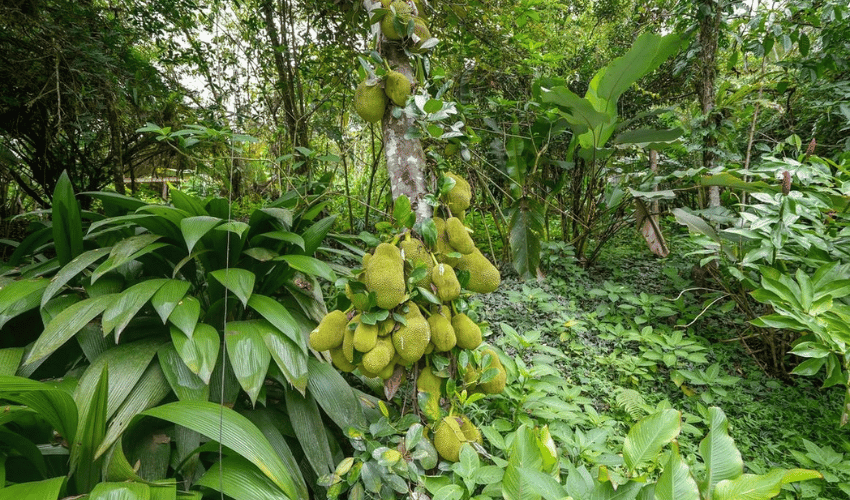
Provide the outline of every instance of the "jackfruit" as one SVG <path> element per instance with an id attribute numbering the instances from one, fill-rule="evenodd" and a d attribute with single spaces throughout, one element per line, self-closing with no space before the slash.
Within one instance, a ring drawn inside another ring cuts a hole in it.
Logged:
<path id="1" fill-rule="evenodd" d="M 344 334 L 343 341 L 341 347 L 343 353 L 345 357 L 350 363 L 354 363 L 354 330 L 353 330 L 347 326 Z M 359 314 L 358 316 L 355 318 L 359 318 Z M 354 322 L 354 319 L 351 321 Z"/>
<path id="2" fill-rule="evenodd" d="M 376 83 L 371 85 L 365 80 L 360 83 L 356 89 L 354 97 L 354 103 L 355 109 L 358 114 L 363 120 L 369 123 L 374 123 L 380 121 L 384 114 L 387 104 L 387 97 L 380 84 Z"/>
<path id="3" fill-rule="evenodd" d="M 449 254 L 457 252 L 449 243 L 446 233 L 446 221 L 439 217 L 432 217 L 436 228 L 437 238 L 435 248 L 438 260 L 441 262 L 449 264 L 455 267 L 460 259 L 455 257 L 449 257 Z"/>
<path id="4" fill-rule="evenodd" d="M 477 387 L 478 383 L 481 373 L 481 371 L 476 368 L 472 364 L 468 365 L 464 374 L 464 388 L 469 392 L 473 391 Z"/>
<path id="5" fill-rule="evenodd" d="M 467 229 L 461 220 L 456 217 L 452 217 L 446 220 L 446 234 L 449 244 L 455 249 L 462 254 L 470 254 L 476 249 L 475 245 Z"/>
<path id="6" fill-rule="evenodd" d="M 457 262 L 456 269 L 468 271 L 470 275 L 466 288 L 471 291 L 478 293 L 490 293 L 496 290 L 500 283 L 500 274 L 497 268 L 476 248 L 472 253 L 465 255 Z"/>
<path id="7" fill-rule="evenodd" d="M 432 282 L 437 290 L 437 295 L 441 302 L 446 303 L 453 301 L 459 297 L 461 289 L 459 282 L 451 265 L 445 263 L 441 263 L 435 267 L 432 273 Z"/>
<path id="8" fill-rule="evenodd" d="M 353 334 L 353 345 L 356 350 L 364 353 L 369 351 L 374 348 L 377 342 L 379 328 L 377 324 L 369 325 L 362 322 L 359 322 Z"/>
<path id="9" fill-rule="evenodd" d="M 399 245 L 400 249 L 404 252 L 405 261 L 407 262 L 414 268 L 424 265 L 427 270 L 426 276 L 416 283 L 416 285 L 427 288 L 431 281 L 431 274 L 434 264 L 430 254 L 422 241 L 412 237 L 411 239 L 402 241 Z"/>
<path id="10" fill-rule="evenodd" d="M 444 379 L 435 375 L 430 367 L 426 367 L 418 374 L 417 385 L 417 389 L 421 394 L 417 397 L 420 404 L 420 409 L 427 418 L 431 421 L 435 421 L 439 419 L 441 413 L 439 403 L 441 395 L 441 386 Z"/>
<path id="11" fill-rule="evenodd" d="M 482 343 L 482 333 L 478 325 L 469 318 L 466 314 L 461 313 L 452 317 L 451 322 L 455 332 L 457 340 L 457 346 L 463 349 L 475 349 Z"/>
<path id="12" fill-rule="evenodd" d="M 324 317 L 316 328 L 310 333 L 309 340 L 310 346 L 317 351 L 323 351 L 339 347 L 342 343 L 345 330 L 348 320 L 346 313 L 339 310 L 335 310 L 330 312 Z"/>
<path id="13" fill-rule="evenodd" d="M 401 303 L 404 298 L 406 290 L 403 263 L 400 251 L 397 247 L 387 243 L 381 243 L 376 249 L 373 257 L 369 261 L 364 279 L 368 291 L 375 292 L 377 305 L 384 309 L 392 309 Z"/>
<path id="14" fill-rule="evenodd" d="M 413 40 L 414 44 L 410 50 L 414 53 L 418 54 L 426 51 L 429 49 L 423 49 L 422 46 L 424 42 L 431 38 L 431 34 L 429 29 L 424 20 L 417 17 L 414 20 Z"/>
<path id="15" fill-rule="evenodd" d="M 343 350 L 340 346 L 340 348 L 331 349 L 330 353 L 333 364 L 335 366 L 341 371 L 347 373 L 352 371 L 357 367 L 348 360 L 343 352 Z"/>
<path id="16" fill-rule="evenodd" d="M 416 14 L 418 17 L 425 18 L 427 17 L 427 14 L 425 10 L 425 6 L 422 0 L 413 0 L 414 5 L 416 10 Z"/>
<path id="17" fill-rule="evenodd" d="M 498 394 L 504 391 L 506 383 L 506 372 L 498 356 L 494 350 L 490 349 L 484 349 L 482 355 L 490 355 L 492 360 L 489 366 L 485 367 L 485 371 L 494 368 L 498 370 L 497 376 L 486 382 L 479 383 L 478 388 L 481 392 L 489 394 Z"/>
<path id="18" fill-rule="evenodd" d="M 391 362 L 383 369 L 376 375 L 383 380 L 386 380 L 393 376 L 396 367 L 396 363 Z"/>
<path id="19" fill-rule="evenodd" d="M 391 334 L 395 326 L 395 322 L 392 317 L 388 317 L 387 319 L 379 323 L 379 328 L 378 335 L 382 337 Z"/>
<path id="20" fill-rule="evenodd" d="M 388 338 L 380 338 L 373 349 L 363 355 L 362 362 L 363 367 L 367 372 L 376 375 L 382 371 L 393 359 L 395 352 L 392 341 Z"/>
<path id="21" fill-rule="evenodd" d="M 362 269 L 364 269 L 365 270 L 371 257 L 373 255 L 367 252 L 362 257 Z"/>
<path id="22" fill-rule="evenodd" d="M 470 420 L 467 416 L 463 415 L 459 418 L 463 421 L 460 427 L 467 441 L 472 442 L 476 442 L 483 445 L 483 439 L 481 434 L 479 430 Z"/>
<path id="23" fill-rule="evenodd" d="M 455 186 L 446 194 L 445 199 L 446 204 L 452 214 L 456 215 L 465 210 L 470 206 L 471 196 L 471 188 L 467 181 L 454 173 L 449 172 L 445 175 L 455 180 Z"/>
<path id="24" fill-rule="evenodd" d="M 449 416 L 443 419 L 435 430 L 434 437 L 434 445 L 436 450 L 443 459 L 454 462 L 458 461 L 461 447 L 467 440 L 461 429 L 462 420 L 457 417 Z"/>
<path id="25" fill-rule="evenodd" d="M 385 78 L 385 91 L 387 95 L 394 104 L 398 106 L 404 106 L 406 103 L 411 93 L 412 84 L 405 75 L 397 71 L 389 71 Z"/>
<path id="26" fill-rule="evenodd" d="M 408 303 L 409 311 L 404 316 L 407 325 L 403 325 L 392 334 L 392 342 L 396 352 L 400 355 L 403 360 L 409 363 L 415 362 L 422 357 L 427 346 L 430 341 L 430 331 L 427 320 L 423 317 L 417 305 L 412 302 Z"/>
<path id="27" fill-rule="evenodd" d="M 429 326 L 431 333 L 431 341 L 438 352 L 445 352 L 451 350 L 456 344 L 457 340 L 455 332 L 447 316 L 440 312 L 434 312 L 428 319 Z"/>
<path id="28" fill-rule="evenodd" d="M 457 144 L 449 142 L 445 147 L 444 150 L 444 156 L 449 157 L 453 156 L 457 154 L 459 150 L 459 146 Z"/>
<path id="29" fill-rule="evenodd" d="M 346 283 L 345 289 L 345 293 L 346 297 L 350 300 L 355 309 L 362 311 L 366 310 L 368 307 L 368 295 L 363 293 L 354 293 L 350 285 Z"/>
<path id="30" fill-rule="evenodd" d="M 391 10 L 381 20 L 380 25 L 382 32 L 387 39 L 392 40 L 402 40 L 407 33 L 400 33 L 396 30 L 394 22 L 397 17 L 402 26 L 406 26 L 413 16 L 412 8 L 404 0 L 395 0 L 387 8 Z"/>

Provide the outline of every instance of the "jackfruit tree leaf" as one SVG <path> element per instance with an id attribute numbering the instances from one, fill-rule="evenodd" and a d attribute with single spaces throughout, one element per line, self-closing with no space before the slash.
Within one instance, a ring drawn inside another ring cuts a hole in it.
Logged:
<path id="1" fill-rule="evenodd" d="M 225 457 L 219 462 L 215 464 L 194 484 L 218 491 L 235 500 L 252 500 L 256 499 L 281 500 L 293 500 L 285 494 L 268 478 L 264 475 L 252 464 L 243 458 L 237 456 Z"/>
<path id="2" fill-rule="evenodd" d="M 90 265 L 107 255 L 111 250 L 112 247 L 104 247 L 85 252 L 76 257 L 69 263 L 61 268 L 59 272 L 52 278 L 43 295 L 41 301 L 41 306 L 43 306 L 67 283 Z M 0 291 L 0 308 L 2 305 L 2 291 Z"/>
<path id="3" fill-rule="evenodd" d="M 170 323 L 178 328 L 187 336 L 191 338 L 195 331 L 199 320 L 201 307 L 199 300 L 192 296 L 184 296 L 174 307 L 167 319 Z"/>
<path id="4" fill-rule="evenodd" d="M 14 281 L 0 288 L 0 329 L 4 325 L 11 319 L 25 312 L 38 307 L 42 300 L 43 294 L 50 284 L 50 280 L 39 278 Z"/>
<path id="5" fill-rule="evenodd" d="M 220 440 L 221 444 L 247 460 L 255 466 L 291 499 L 297 499 L 298 490 L 287 468 L 263 434 L 251 421 L 231 409 L 211 402 L 191 401 L 179 401 L 145 411 L 144 415 L 160 418 L 193 430 L 213 440 Z"/>
<path id="6" fill-rule="evenodd" d="M 335 214 L 320 220 L 311 226 L 302 233 L 304 241 L 303 254 L 306 255 L 313 255 L 316 251 L 326 236 L 333 226 L 337 215 Z"/>
<path id="7" fill-rule="evenodd" d="M 221 269 L 210 272 L 210 275 L 222 284 L 226 288 L 233 293 L 242 302 L 243 306 L 247 306 L 247 302 L 253 292 L 255 280 L 255 275 L 248 270 L 237 268 Z"/>
<path id="8" fill-rule="evenodd" d="M 114 301 L 104 312 L 102 321 L 103 335 L 108 335 L 114 328 L 116 343 L 124 329 L 130 321 L 164 284 L 171 280 L 165 279 L 153 279 L 138 283 L 125 290 L 119 294 L 118 300 Z"/>
<path id="9" fill-rule="evenodd" d="M 66 476 L 62 476 L 40 481 L 21 483 L 8 486 L 0 490 L 0 500 L 55 500 L 59 498 L 65 488 Z"/>
<path id="10" fill-rule="evenodd" d="M 209 384 L 211 375 L 217 361 L 220 349 L 220 337 L 215 328 L 208 324 L 198 323 L 191 337 L 187 336 L 176 327 L 171 327 L 171 338 L 177 352 L 187 367 L 201 379 L 205 384 Z"/>
<path id="11" fill-rule="evenodd" d="M 310 275 L 321 277 L 331 282 L 337 281 L 335 274 L 329 265 L 313 257 L 305 255 L 283 255 L 273 260 L 279 261 L 281 260 L 286 262 L 294 269 Z"/>
<path id="12" fill-rule="evenodd" d="M 401 195 L 394 200 L 393 217 L 398 225 L 402 227 L 412 228 L 416 218 L 414 213 L 411 208 L 411 204 L 409 198 L 405 195 Z"/>
<path id="13" fill-rule="evenodd" d="M 88 299 L 73 304 L 54 317 L 37 339 L 24 364 L 34 363 L 47 357 L 72 337 L 116 300 L 119 294 L 110 294 Z"/>
<path id="14" fill-rule="evenodd" d="M 626 464 L 632 472 L 639 466 L 648 461 L 654 460 L 662 448 L 679 434 L 681 430 L 681 415 L 677 410 L 667 409 L 644 418 L 632 427 L 625 439 L 623 447 L 623 457 Z"/>
<path id="15" fill-rule="evenodd" d="M 191 253 L 193 249 L 199 240 L 210 231 L 220 225 L 223 221 L 217 218 L 208 216 L 198 216 L 194 217 L 189 217 L 185 218 L 180 221 L 180 228 L 189 253 Z"/>
<path id="16" fill-rule="evenodd" d="M 271 357 L 270 353 L 263 340 L 263 331 L 275 328 L 271 324 L 263 320 L 228 322 L 226 326 L 225 340 L 228 354 L 234 374 L 242 387 L 249 396 L 250 400 L 254 405 L 263 385 Z"/>
<path id="17" fill-rule="evenodd" d="M 190 287 L 190 283 L 186 281 L 173 279 L 168 281 L 155 293 L 151 299 L 151 303 L 154 308 L 164 323 L 166 322 L 180 301 L 184 298 Z"/>
<path id="18" fill-rule="evenodd" d="M 304 354 L 308 353 L 306 340 L 300 327 L 287 308 L 275 300 L 267 296 L 259 294 L 253 294 L 248 302 L 248 307 L 252 308 L 273 325 L 294 343 L 296 347 L 300 348 Z"/>

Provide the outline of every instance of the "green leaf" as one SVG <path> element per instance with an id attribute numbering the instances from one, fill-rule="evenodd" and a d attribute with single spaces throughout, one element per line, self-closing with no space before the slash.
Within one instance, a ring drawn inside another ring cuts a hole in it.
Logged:
<path id="1" fill-rule="evenodd" d="M 56 316 L 45 328 L 43 332 L 36 341 L 24 364 L 35 363 L 50 355 L 78 332 L 87 324 L 114 302 L 118 294 L 109 294 L 81 301 L 71 305 Z"/>
<path id="2" fill-rule="evenodd" d="M 40 481 L 22 483 L 13 485 L 0 489 L 0 500 L 53 500 L 58 499 L 64 490 L 67 477 L 63 476 Z"/>
<path id="3" fill-rule="evenodd" d="M 333 215 L 320 220 L 304 231 L 302 235 L 304 240 L 304 255 L 313 255 L 316 251 L 327 234 L 333 226 L 337 215 Z"/>
<path id="4" fill-rule="evenodd" d="M 302 331 L 299 325 L 292 316 L 287 308 L 275 300 L 267 296 L 259 294 L 253 294 L 248 302 L 248 307 L 252 308 L 273 325 L 306 354 L 308 353 L 306 340 Z"/>
<path id="5" fill-rule="evenodd" d="M 102 322 L 103 334 L 107 335 L 114 330 L 116 342 L 117 342 L 122 332 L 132 319 L 163 285 L 171 280 L 165 279 L 153 279 L 138 283 L 125 290 L 119 294 L 118 300 L 114 301 L 104 312 Z"/>
<path id="6" fill-rule="evenodd" d="M 13 455 L 17 455 L 29 462 L 29 467 L 33 467 L 38 476 L 43 477 L 47 475 L 45 460 L 39 448 L 29 439 L 20 433 L 8 431 L 5 427 L 0 427 L 0 443 L 4 450 L 4 456 Z"/>
<path id="7" fill-rule="evenodd" d="M 205 235 L 223 222 L 221 219 L 208 216 L 198 216 L 194 217 L 189 217 L 185 218 L 180 221 L 180 228 L 189 253 L 191 253 L 198 241 Z"/>
<path id="8" fill-rule="evenodd" d="M 141 235 L 129 237 L 120 241 L 113 246 L 107 259 L 93 271 L 91 278 L 91 283 L 94 283 L 103 275 L 135 259 L 166 245 L 156 242 L 161 236 L 150 234 Z"/>
<path id="9" fill-rule="evenodd" d="M 416 218 L 415 214 L 412 210 L 409 198 L 405 195 L 402 195 L 394 200 L 393 214 L 393 218 L 400 227 L 412 228 Z"/>
<path id="10" fill-rule="evenodd" d="M 44 293 L 50 284 L 50 280 L 39 277 L 39 278 L 14 281 L 4 286 L 0 287 L 0 329 L 4 325 L 11 319 L 25 312 L 38 307 L 41 302 Z"/>
<path id="11" fill-rule="evenodd" d="M 205 216 L 209 215 L 205 208 L 203 203 L 198 198 L 184 193 L 170 185 L 169 192 L 172 203 L 176 208 L 194 216 Z"/>
<path id="12" fill-rule="evenodd" d="M 256 400 L 263 385 L 271 357 L 270 353 L 263 340 L 263 331 L 275 330 L 271 324 L 263 320 L 227 322 L 225 330 L 225 338 L 228 356 L 235 375 L 240 384 L 249 396 L 252 404 L 256 404 Z"/>
<path id="13" fill-rule="evenodd" d="M 0 350 L 0 375 L 5 376 L 14 376 L 23 358 L 25 352 L 25 348 L 4 348 Z"/>
<path id="14" fill-rule="evenodd" d="M 198 322 L 191 337 L 188 337 L 176 327 L 171 328 L 171 337 L 176 350 L 186 366 L 202 380 L 205 384 L 209 384 L 211 375 L 217 361 L 220 348 L 220 336 L 213 326 Z"/>
<path id="15" fill-rule="evenodd" d="M 273 232 L 268 232 L 258 235 L 252 240 L 252 244 L 258 242 L 262 243 L 263 238 L 291 243 L 296 245 L 303 250 L 305 246 L 305 242 L 302 236 L 292 232 L 286 231 L 271 231 Z M 262 250 L 271 251 L 261 247 L 255 247 L 251 249 L 255 252 Z"/>
<path id="16" fill-rule="evenodd" d="M 220 440 L 221 444 L 232 450 L 259 468 L 262 473 L 271 480 L 291 499 L 297 499 L 297 489 L 284 464 L 259 429 L 245 417 L 228 408 L 210 402 L 190 401 L 181 401 L 148 410 L 142 414 L 166 420 L 193 430 L 213 440 Z"/>
<path id="17" fill-rule="evenodd" d="M 511 215 L 510 223 L 510 244 L 513 255 L 513 266 L 524 279 L 535 279 L 540 260 L 540 241 L 543 224 L 542 214 L 538 211 L 538 207 L 525 198 L 518 201 Z"/>
<path id="18" fill-rule="evenodd" d="M 743 474 L 743 460 L 733 440 L 728 433 L 728 421 L 722 410 L 717 407 L 710 407 L 709 412 L 709 431 L 705 438 L 700 442 L 699 451 L 706 468 L 705 478 L 701 485 L 703 495 L 707 500 L 711 500 L 715 486 L 721 481 L 733 479 Z"/>
<path id="19" fill-rule="evenodd" d="M 708 237 L 716 243 L 720 243 L 720 239 L 715 230 L 700 217 L 685 211 L 682 209 L 676 208 L 671 211 L 680 224 L 688 226 L 689 230 Z"/>
<path id="20" fill-rule="evenodd" d="M 614 138 L 614 143 L 619 144 L 639 144 L 644 145 L 650 149 L 660 149 L 667 145 L 674 143 L 681 137 L 683 132 L 681 128 L 675 128 L 673 129 L 665 129 L 661 130 L 655 129 L 640 129 L 627 131 L 620 134 Z"/>
<path id="21" fill-rule="evenodd" d="M 112 247 L 105 247 L 92 250 L 83 253 L 76 257 L 69 263 L 61 268 L 59 272 L 50 281 L 49 285 L 42 296 L 41 303 L 42 307 L 67 283 L 90 265 L 104 257 L 110 252 Z M 2 298 L 2 292 L 0 292 L 0 305 L 4 302 Z"/>
<path id="22" fill-rule="evenodd" d="M 673 34 L 662 36 L 646 33 L 639 36 L 627 53 L 622 56 L 611 61 L 601 72 L 602 74 L 594 93 L 600 98 L 613 103 L 636 81 L 659 66 L 671 56 L 677 52 L 682 42 L 680 35 Z"/>
<path id="23" fill-rule="evenodd" d="M 150 489 L 149 485 L 138 483 L 100 483 L 95 486 L 89 496 L 89 500 L 151 500 Z"/>
<path id="24" fill-rule="evenodd" d="M 303 450 L 310 450 L 305 456 L 315 472 L 320 477 L 334 471 L 335 463 L 331 450 L 329 446 L 325 426 L 314 397 L 309 392 L 304 396 L 295 391 L 286 389 L 286 403 L 287 413 L 297 439 Z"/>
<path id="25" fill-rule="evenodd" d="M 294 269 L 310 275 L 318 276 L 324 278 L 332 283 L 336 281 L 336 277 L 333 271 L 329 265 L 315 258 L 304 255 L 284 255 L 273 259 L 277 261 L 281 260 L 286 262 Z"/>
<path id="26" fill-rule="evenodd" d="M 774 469 L 763 475 L 744 474 L 732 480 L 725 480 L 718 483 L 714 492 L 713 500 L 764 500 L 772 498 L 779 494 L 783 484 L 822 477 L 819 472 L 800 469 L 787 470 L 779 469 Z"/>
<path id="27" fill-rule="evenodd" d="M 254 423 L 262 432 L 273 448 L 281 458 L 289 471 L 296 484 L 299 494 L 297 498 L 309 498 L 309 494 L 298 462 L 289 447 L 285 438 L 279 429 L 281 421 L 286 419 L 286 416 L 276 411 L 268 409 L 262 409 L 260 410 L 253 410 L 244 412 L 243 415 Z"/>
<path id="28" fill-rule="evenodd" d="M 192 337 L 196 329 L 200 315 L 201 309 L 199 300 L 192 296 L 184 296 L 176 305 L 171 313 L 168 317 L 169 322 L 188 336 Z"/>
<path id="29" fill-rule="evenodd" d="M 60 264 L 64 266 L 83 252 L 82 221 L 79 203 L 76 199 L 73 187 L 66 171 L 63 171 L 55 186 L 52 202 L 52 226 L 55 250 Z"/>
<path id="30" fill-rule="evenodd" d="M 367 427 L 360 402 L 352 389 L 339 372 L 334 369 L 332 365 L 320 361 L 310 355 L 308 359 L 310 376 L 308 382 L 309 392 L 314 395 L 318 403 L 329 417 L 344 431 L 350 429 L 363 430 Z"/>
<path id="31" fill-rule="evenodd" d="M 644 418 L 634 425 L 625 439 L 623 447 L 623 458 L 630 471 L 634 471 L 645 462 L 654 461 L 662 447 L 674 439 L 681 432 L 681 415 L 678 411 L 667 409 Z"/>
<path id="32" fill-rule="evenodd" d="M 133 212 L 147 204 L 136 198 L 112 192 L 102 191 L 95 191 L 93 192 L 82 192 L 81 195 L 85 195 L 102 201 L 105 207 L 117 212 L 122 213 Z"/>
<path id="33" fill-rule="evenodd" d="M 568 496 L 563 487 L 550 475 L 533 469 L 525 468 L 519 468 L 518 472 L 531 486 L 538 493 L 547 500 L 562 500 Z"/>
<path id="34" fill-rule="evenodd" d="M 87 369 L 88 381 L 85 385 L 82 379 L 76 391 L 75 397 L 80 413 L 78 432 L 71 444 L 70 461 L 70 473 L 77 472 L 74 476 L 77 491 L 85 492 L 90 491 L 99 480 L 101 471 L 100 460 L 94 459 L 94 452 L 96 448 L 102 441 L 106 431 L 107 411 L 107 404 L 109 393 L 108 367 L 103 363 L 91 366 Z"/>
<path id="35" fill-rule="evenodd" d="M 263 331 L 263 340 L 275 363 L 288 382 L 300 392 L 304 395 L 308 382 L 308 354 L 304 352 L 304 344 L 300 347 L 290 339 L 286 337 L 276 329 L 269 328 Z"/>
<path id="36" fill-rule="evenodd" d="M 247 307 L 247 302 L 253 292 L 255 280 L 255 275 L 249 271 L 237 267 L 232 269 L 222 269 L 210 272 L 210 275 L 222 284 L 226 288 L 239 298 L 243 305 Z"/>
<path id="37" fill-rule="evenodd" d="M 184 297 L 190 288 L 190 284 L 186 281 L 173 279 L 168 281 L 151 297 L 151 303 L 154 308 L 164 323 L 168 320 L 170 315 Z"/>
<path id="38" fill-rule="evenodd" d="M 679 453 L 678 446 L 674 443 L 672 452 L 662 474 L 659 478 L 654 491 L 656 500 L 700 500 L 699 489 L 696 482 L 691 475 L 689 467 L 683 461 Z"/>
<path id="39" fill-rule="evenodd" d="M 28 406 L 43 418 L 69 442 L 73 442 L 76 433 L 78 420 L 77 407 L 72 396 L 65 391 L 48 384 L 21 377 L 9 376 L 0 376 L 0 385 L 2 398 Z"/>
<path id="40" fill-rule="evenodd" d="M 157 354 L 160 366 L 171 388 L 177 396 L 179 400 L 188 400 L 207 401 L 209 398 L 209 386 L 187 367 L 181 358 L 173 344 L 167 344 L 159 349 Z"/>
<path id="41" fill-rule="evenodd" d="M 215 464 L 194 484 L 206 487 L 220 492 L 235 500 L 254 500 L 258 499 L 279 500 L 296 500 L 296 497 L 290 497 L 283 493 L 270 479 L 265 476 L 253 465 L 248 461 L 240 457 L 225 457 L 219 462 Z"/>
<path id="42" fill-rule="evenodd" d="M 559 107 L 564 111 L 563 117 L 569 122 L 573 130 L 576 135 L 582 134 L 600 127 L 612 118 L 609 114 L 597 110 L 594 106 L 588 99 L 579 97 L 566 87 L 560 86 L 547 90 L 544 89 L 542 96 L 542 102 L 554 104 Z"/>

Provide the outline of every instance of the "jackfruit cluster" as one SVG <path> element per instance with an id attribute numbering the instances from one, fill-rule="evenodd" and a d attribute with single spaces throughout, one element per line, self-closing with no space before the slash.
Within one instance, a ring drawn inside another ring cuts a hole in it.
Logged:
<path id="1" fill-rule="evenodd" d="M 443 459 L 454 462 L 458 461 L 461 448 L 464 443 L 471 443 L 476 442 L 481 444 L 482 440 L 480 432 L 470 420 L 464 415 L 460 416 L 448 416 L 441 420 L 434 430 L 434 446 L 438 453 Z"/>
<path id="2" fill-rule="evenodd" d="M 399 41 L 403 40 L 407 37 L 410 21 L 414 23 L 412 34 L 410 38 L 412 45 L 409 50 L 414 53 L 423 53 L 422 44 L 432 36 L 425 20 L 427 15 L 424 5 L 421 0 L 380 0 L 382 8 L 389 11 L 380 20 L 381 31 L 388 40 Z M 398 31 L 396 21 L 405 29 L 402 33 Z"/>
<path id="3" fill-rule="evenodd" d="M 379 81 L 364 80 L 357 86 L 354 96 L 354 103 L 355 109 L 359 116 L 365 121 L 369 123 L 374 123 L 380 121 L 384 114 L 388 100 L 387 96 Z"/>

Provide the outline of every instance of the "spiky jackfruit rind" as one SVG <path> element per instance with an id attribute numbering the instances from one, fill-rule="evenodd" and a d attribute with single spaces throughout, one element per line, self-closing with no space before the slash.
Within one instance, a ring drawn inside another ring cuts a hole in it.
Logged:
<path id="1" fill-rule="evenodd" d="M 459 270 L 468 271 L 470 275 L 466 288 L 472 292 L 481 293 L 491 293 L 497 289 L 500 283 L 500 274 L 497 268 L 476 248 L 472 253 L 462 256 L 458 261 L 455 267 Z"/>
<path id="2" fill-rule="evenodd" d="M 431 341 L 434 345 L 436 351 L 441 352 L 449 351 L 454 348 L 457 342 L 456 334 L 449 318 L 441 312 L 435 312 L 428 318 L 429 326 L 431 333 Z"/>
<path id="3" fill-rule="evenodd" d="M 423 355 L 427 346 L 430 341 L 430 329 L 427 321 L 422 315 L 417 305 L 409 302 L 409 310 L 404 316 L 405 323 L 397 330 L 392 335 L 392 340 L 395 350 L 404 361 L 410 363 L 418 361 Z"/>
<path id="4" fill-rule="evenodd" d="M 376 248 L 374 256 L 369 260 L 364 279 L 365 284 L 368 290 L 375 293 L 376 304 L 383 309 L 392 309 L 399 305 L 404 299 L 406 290 L 404 274 L 404 266 L 400 251 L 397 247 L 388 243 L 382 243 Z"/>
<path id="5" fill-rule="evenodd" d="M 351 288 L 350 284 L 346 284 L 345 289 L 345 295 L 350 301 L 353 307 L 359 311 L 363 311 L 368 309 L 369 305 L 369 300 L 367 294 L 359 293 L 355 293 Z"/>
<path id="6" fill-rule="evenodd" d="M 350 363 L 354 363 L 355 357 L 354 340 L 354 330 L 347 327 L 344 334 L 343 341 L 341 347 L 343 353 L 345 357 Z"/>
<path id="7" fill-rule="evenodd" d="M 454 216 L 465 210 L 470 206 L 471 198 L 471 188 L 469 184 L 466 180 L 454 173 L 449 172 L 445 175 L 455 180 L 455 185 L 446 195 L 444 200 L 450 211 Z"/>
<path id="8" fill-rule="evenodd" d="M 482 342 L 482 333 L 479 326 L 464 313 L 460 313 L 452 317 L 451 322 L 455 332 L 457 340 L 457 346 L 463 349 L 476 349 Z"/>
<path id="9" fill-rule="evenodd" d="M 411 93 L 412 85 L 409 79 L 403 74 L 397 71 L 389 71 L 385 77 L 385 91 L 390 100 L 397 106 L 404 106 L 406 103 Z"/>
<path id="10" fill-rule="evenodd" d="M 437 295 L 441 302 L 448 303 L 456 299 L 460 296 L 461 287 L 456 275 L 452 266 L 446 263 L 442 263 L 434 267 L 432 274 L 432 282 L 437 290 Z"/>
<path id="11" fill-rule="evenodd" d="M 479 383 L 477 389 L 482 392 L 488 394 L 500 394 L 504 389 L 506 385 L 506 371 L 497 354 L 494 350 L 488 348 L 482 351 L 483 356 L 489 355 L 491 360 L 489 366 L 485 367 L 485 370 L 496 369 L 498 372 L 495 377 L 485 382 Z"/>
<path id="12" fill-rule="evenodd" d="M 348 319 L 344 311 L 335 310 L 328 313 L 314 330 L 310 333 L 309 340 L 310 346 L 317 351 L 323 351 L 335 348 L 341 346 Z"/>
<path id="13" fill-rule="evenodd" d="M 388 99 L 380 84 L 369 85 L 368 81 L 363 81 L 357 86 L 354 97 L 354 103 L 355 109 L 359 116 L 365 121 L 369 123 L 374 123 L 379 122 L 382 118 L 387 105 Z"/>
<path id="14" fill-rule="evenodd" d="M 433 221 L 435 225 L 437 236 L 435 247 L 438 261 L 449 264 L 455 267 L 459 261 L 459 258 L 449 256 L 452 254 L 458 253 L 450 244 L 446 232 L 446 221 L 439 217 L 433 217 Z"/>
<path id="15" fill-rule="evenodd" d="M 470 420 L 467 416 L 461 414 L 460 418 L 462 421 L 460 428 L 466 438 L 468 442 L 476 442 L 483 445 L 483 438 L 479 430 Z"/>
<path id="16" fill-rule="evenodd" d="M 395 355 L 395 351 L 392 340 L 388 338 L 379 338 L 374 348 L 363 355 L 362 362 L 363 367 L 367 372 L 376 376 L 392 361 Z"/>
<path id="17" fill-rule="evenodd" d="M 430 367 L 425 367 L 419 374 L 417 379 L 418 401 L 422 412 L 427 417 L 429 421 L 435 421 L 439 420 L 441 413 L 439 402 L 441 395 L 441 389 L 444 379 L 435 375 Z"/>
<path id="18" fill-rule="evenodd" d="M 476 249 L 475 245 L 470 235 L 462 221 L 456 217 L 452 217 L 446 220 L 446 235 L 450 245 L 461 254 L 470 254 Z"/>
<path id="19" fill-rule="evenodd" d="M 400 33 L 396 30 L 395 23 L 396 17 L 402 26 L 407 25 L 413 16 L 412 8 L 403 0 L 397 0 L 392 2 L 387 8 L 391 10 L 381 19 L 380 24 L 381 30 L 385 37 L 390 40 L 402 40 L 407 33 Z"/>
<path id="20" fill-rule="evenodd" d="M 343 352 L 343 350 L 340 346 L 339 348 L 331 349 L 330 353 L 333 364 L 336 368 L 343 372 L 351 372 L 357 367 L 352 362 L 348 360 Z"/>
<path id="21" fill-rule="evenodd" d="M 461 422 L 459 422 L 457 417 L 449 416 L 443 419 L 437 427 L 434 433 L 434 446 L 441 457 L 446 460 L 454 462 L 458 461 L 461 447 L 467 440 L 461 429 Z"/>
<path id="22" fill-rule="evenodd" d="M 355 329 L 353 337 L 353 345 L 356 350 L 364 353 L 369 351 L 374 348 L 377 342 L 379 328 L 378 324 L 370 325 L 360 322 Z"/>
<path id="23" fill-rule="evenodd" d="M 422 46 L 424 42 L 432 38 L 429 28 L 423 19 L 418 17 L 414 19 L 414 25 L 413 36 L 414 44 L 410 50 L 413 53 L 418 54 L 426 52 L 429 49 L 423 49 Z"/>
<path id="24" fill-rule="evenodd" d="M 430 254 L 422 241 L 412 237 L 411 239 L 400 242 L 399 247 L 404 253 L 405 261 L 409 263 L 413 269 L 419 266 L 424 266 L 426 270 L 426 276 L 420 280 L 416 282 L 416 286 L 427 287 L 431 281 L 431 274 L 434 264 Z"/>

